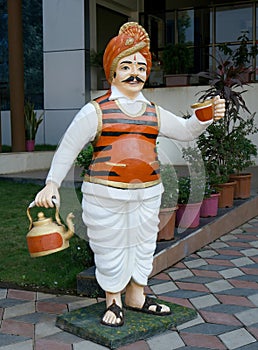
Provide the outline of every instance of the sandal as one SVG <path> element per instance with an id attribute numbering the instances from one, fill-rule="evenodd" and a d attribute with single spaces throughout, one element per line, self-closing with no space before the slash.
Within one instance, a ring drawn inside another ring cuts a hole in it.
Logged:
<path id="1" fill-rule="evenodd" d="M 118 306 L 115 302 L 115 300 L 113 300 L 113 302 L 105 311 L 102 319 L 101 320 L 101 324 L 112 327 L 119 327 L 123 325 L 124 323 L 124 314 L 122 308 Z M 115 323 L 109 323 L 103 320 L 104 317 L 107 311 L 110 311 L 116 315 L 117 320 L 120 319 L 120 321 Z"/>
<path id="2" fill-rule="evenodd" d="M 146 296 L 146 298 L 142 308 L 127 306 L 125 307 L 129 310 L 140 312 L 141 312 L 154 315 L 163 316 L 169 315 L 171 314 L 171 310 L 169 311 L 160 311 L 162 310 L 162 306 L 155 301 L 154 298 L 149 298 L 151 297 Z M 155 306 L 156 307 L 155 311 L 150 309 L 151 306 Z"/>

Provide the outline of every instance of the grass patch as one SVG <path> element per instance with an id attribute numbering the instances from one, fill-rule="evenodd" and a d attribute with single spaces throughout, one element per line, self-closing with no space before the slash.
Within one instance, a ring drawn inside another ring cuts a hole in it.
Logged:
<path id="1" fill-rule="evenodd" d="M 76 235 L 71 238 L 70 243 L 70 247 L 66 250 L 43 257 L 31 258 L 27 247 L 26 236 L 29 230 L 29 220 L 26 213 L 27 207 L 41 188 L 42 187 L 34 184 L 22 184 L 6 181 L 0 181 L 0 191 L 1 203 L 0 218 L 1 222 L 0 231 L 0 235 L 2 243 L 0 247 L 0 266 L 2 266 L 0 274 L 0 284 L 28 288 L 28 287 L 39 290 L 50 290 L 68 292 L 76 292 L 76 275 L 86 268 L 93 265 L 93 255 L 86 239 L 86 229 L 81 219 L 80 192 L 73 189 L 61 189 L 61 207 L 60 216 L 64 224 L 67 213 L 71 211 L 76 215 L 74 220 Z M 33 221 L 37 221 L 37 212 L 44 211 L 47 217 L 51 216 L 54 217 L 55 209 L 45 209 L 35 207 L 30 210 Z"/>

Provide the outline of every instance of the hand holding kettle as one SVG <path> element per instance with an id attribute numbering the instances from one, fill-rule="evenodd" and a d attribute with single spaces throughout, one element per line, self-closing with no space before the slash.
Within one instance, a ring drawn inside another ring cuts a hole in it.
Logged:
<path id="1" fill-rule="evenodd" d="M 74 234 L 74 226 L 72 220 L 75 216 L 71 213 L 67 214 L 66 222 L 68 229 L 62 224 L 59 214 L 60 199 L 58 187 L 55 183 L 49 182 L 36 196 L 35 200 L 31 203 L 27 209 L 27 215 L 30 222 L 29 231 L 26 238 L 28 247 L 31 257 L 40 257 L 60 251 L 69 247 L 69 240 Z M 43 212 L 38 212 L 38 221 L 33 221 L 30 211 L 35 205 L 39 207 L 51 208 L 56 207 L 55 217 L 55 221 L 50 218 L 46 218 Z"/>
<path id="2" fill-rule="evenodd" d="M 60 197 L 58 189 L 58 186 L 53 182 L 48 182 L 44 188 L 39 192 L 38 193 L 35 198 L 35 205 L 41 207 L 49 208 L 49 207 L 53 208 L 54 206 L 54 204 L 53 199 L 54 199 L 57 206 L 59 206 L 60 202 Z"/>

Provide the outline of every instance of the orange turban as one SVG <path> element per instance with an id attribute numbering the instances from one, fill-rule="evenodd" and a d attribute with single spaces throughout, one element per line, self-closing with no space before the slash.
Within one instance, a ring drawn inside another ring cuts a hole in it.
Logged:
<path id="1" fill-rule="evenodd" d="M 144 28 L 135 22 L 127 22 L 120 28 L 118 36 L 111 39 L 106 48 L 104 53 L 103 60 L 103 65 L 106 77 L 106 78 L 110 84 L 113 78 L 114 74 L 118 61 L 122 58 L 130 55 L 134 53 L 139 52 L 143 55 L 147 62 L 147 76 L 149 76 L 152 64 L 152 60 L 150 50 L 150 40 L 148 35 Z"/>

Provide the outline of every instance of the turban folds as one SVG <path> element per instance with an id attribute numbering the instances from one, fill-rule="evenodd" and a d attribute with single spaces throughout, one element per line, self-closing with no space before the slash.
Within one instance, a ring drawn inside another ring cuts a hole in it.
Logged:
<path id="1" fill-rule="evenodd" d="M 148 35 L 144 28 L 135 22 L 127 22 L 120 28 L 119 33 L 116 37 L 112 38 L 108 44 L 105 50 L 103 58 L 103 65 L 106 77 L 109 83 L 111 84 L 118 61 L 124 57 L 128 56 L 137 52 L 139 52 L 143 55 L 147 62 L 147 76 L 149 75 L 151 70 L 152 60 L 150 50 L 150 40 Z"/>

